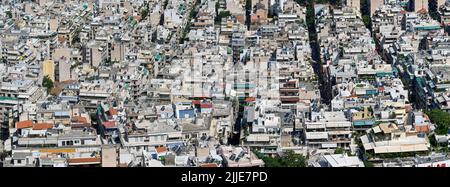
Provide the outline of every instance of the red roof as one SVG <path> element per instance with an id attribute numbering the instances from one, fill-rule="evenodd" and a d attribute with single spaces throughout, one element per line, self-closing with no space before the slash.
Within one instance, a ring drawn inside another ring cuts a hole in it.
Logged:
<path id="1" fill-rule="evenodd" d="M 116 126 L 115 121 L 105 121 L 107 122 L 103 122 L 103 124 L 105 127 L 106 128 L 116 128 Z"/>
<path id="2" fill-rule="evenodd" d="M 49 123 L 37 123 L 33 125 L 33 130 L 40 130 L 49 129 L 53 128 L 53 124 Z"/>
<path id="3" fill-rule="evenodd" d="M 246 98 L 245 101 L 246 102 L 252 102 L 256 100 L 256 98 L 254 97 L 248 97 L 250 98 Z"/>
<path id="4" fill-rule="evenodd" d="M 212 103 L 202 103 L 201 105 L 200 103 L 200 108 L 212 108 L 213 107 Z"/>
<path id="5" fill-rule="evenodd" d="M 33 121 L 29 120 L 25 120 L 27 121 L 21 121 L 16 123 L 16 129 L 18 129 L 29 128 L 33 126 Z"/>

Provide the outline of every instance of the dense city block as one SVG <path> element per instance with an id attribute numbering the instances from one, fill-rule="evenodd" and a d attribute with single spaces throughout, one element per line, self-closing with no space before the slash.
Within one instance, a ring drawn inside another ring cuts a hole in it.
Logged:
<path id="1" fill-rule="evenodd" d="M 3 0 L 0 5 L 0 167 L 74 167 L 78 166 L 127 167 L 444 167 L 450 164 L 448 156 L 450 129 L 450 1 L 442 0 L 94 0 Z"/>

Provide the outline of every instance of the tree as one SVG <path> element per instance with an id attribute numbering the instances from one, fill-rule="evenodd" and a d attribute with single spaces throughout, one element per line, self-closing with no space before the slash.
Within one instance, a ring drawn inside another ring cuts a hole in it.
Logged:
<path id="1" fill-rule="evenodd" d="M 141 17 L 141 20 L 147 19 L 145 18 L 148 16 L 149 4 L 147 1 L 142 7 L 142 9 L 140 13 Z"/>
<path id="2" fill-rule="evenodd" d="M 372 26 L 370 11 L 370 8 L 369 1 L 367 0 L 362 0 L 360 4 L 361 13 L 363 22 L 367 29 L 368 28 L 371 32 Z"/>
<path id="3" fill-rule="evenodd" d="M 374 164 L 372 162 L 368 161 L 365 161 L 363 162 L 365 167 L 374 167 Z"/>
<path id="4" fill-rule="evenodd" d="M 430 0 L 429 3 L 429 14 L 431 18 L 440 22 L 441 20 L 440 16 L 438 12 L 437 1 L 433 0 Z"/>
<path id="5" fill-rule="evenodd" d="M 42 85 L 47 89 L 47 93 L 51 93 L 50 92 L 54 85 L 53 81 L 50 79 L 48 75 L 47 75 L 43 78 Z"/>
<path id="6" fill-rule="evenodd" d="M 221 1 L 218 0 L 215 5 L 216 18 L 219 14 L 220 5 L 219 2 Z"/>
<path id="7" fill-rule="evenodd" d="M 280 161 L 280 158 L 278 157 L 272 158 L 274 157 L 267 157 L 267 156 L 263 158 L 263 160 L 265 164 L 266 167 L 283 167 L 283 166 Z"/>
<path id="8" fill-rule="evenodd" d="M 450 125 L 450 114 L 446 112 L 439 109 L 433 109 L 425 112 L 429 117 L 431 121 L 437 125 L 437 127 L 435 131 L 436 134 L 441 135 L 446 135 L 448 132 Z"/>
<path id="9" fill-rule="evenodd" d="M 363 18 L 363 22 L 366 27 L 366 28 L 370 29 L 371 23 L 371 21 L 370 16 L 367 15 L 363 15 L 362 18 Z"/>
<path id="10" fill-rule="evenodd" d="M 231 16 L 231 13 L 228 11 L 222 11 L 217 15 L 219 16 L 216 16 L 215 20 L 216 24 L 219 24 L 221 22 L 222 18 L 225 18 Z"/>
<path id="11" fill-rule="evenodd" d="M 252 6 L 250 5 L 252 5 L 252 1 L 250 0 L 246 0 L 245 8 L 248 10 L 251 10 Z"/>
<path id="12" fill-rule="evenodd" d="M 165 10 L 166 9 L 168 4 L 168 0 L 165 0 L 163 4 L 163 9 Z"/>
<path id="13" fill-rule="evenodd" d="M 74 34 L 72 38 L 71 43 L 72 45 L 76 43 L 80 42 L 80 35 L 81 29 L 77 28 L 79 29 L 75 30 Z"/>
<path id="14" fill-rule="evenodd" d="M 344 149 L 340 147 L 336 148 L 336 149 L 334 153 L 337 154 L 343 154 L 344 153 Z"/>
<path id="15" fill-rule="evenodd" d="M 303 155 L 294 153 L 293 151 L 288 151 L 282 156 L 269 157 L 258 152 L 255 152 L 256 156 L 264 161 L 266 167 L 306 167 L 307 165 L 307 159 Z"/>
<path id="16" fill-rule="evenodd" d="M 148 11 L 145 7 L 141 12 L 141 20 L 147 19 L 146 18 L 148 14 Z"/>
<path id="17" fill-rule="evenodd" d="M 199 4 L 200 6 L 201 1 L 199 0 L 195 0 L 191 10 L 187 19 L 187 24 L 184 29 L 181 35 L 179 43 L 182 44 L 184 44 L 184 40 L 185 41 L 189 40 L 189 38 L 187 38 L 187 35 L 190 31 L 191 24 L 191 20 L 198 14 L 198 9 L 197 11 Z"/>
<path id="18" fill-rule="evenodd" d="M 287 167 L 306 167 L 307 163 L 307 161 L 305 157 L 303 155 L 294 153 L 293 151 L 288 151 L 282 158 L 282 165 L 286 166 Z"/>
<path id="19" fill-rule="evenodd" d="M 251 19 L 252 7 L 253 9 L 252 4 L 252 0 L 246 0 L 245 8 L 246 12 L 246 20 L 245 20 L 247 27 L 248 31 L 250 29 L 251 21 Z"/>

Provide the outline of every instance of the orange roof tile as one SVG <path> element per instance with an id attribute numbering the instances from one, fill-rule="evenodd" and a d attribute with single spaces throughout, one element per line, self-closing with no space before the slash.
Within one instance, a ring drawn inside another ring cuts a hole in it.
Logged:
<path id="1" fill-rule="evenodd" d="M 100 162 L 101 160 L 101 158 L 93 157 L 91 158 L 76 158 L 68 159 L 68 163 L 71 164 L 86 163 L 96 162 Z"/>
<path id="2" fill-rule="evenodd" d="M 42 149 L 38 150 L 41 152 L 48 153 L 73 153 L 77 151 L 74 149 L 62 149 L 54 148 L 52 149 Z"/>
<path id="3" fill-rule="evenodd" d="M 200 167 L 220 167 L 215 163 L 204 163 L 206 164 L 201 164 Z"/>
<path id="4" fill-rule="evenodd" d="M 425 132 L 426 133 L 430 131 L 429 126 L 427 125 L 416 125 L 415 127 L 417 132 Z"/>
<path id="5" fill-rule="evenodd" d="M 75 80 L 66 80 L 59 83 L 66 84 L 70 84 L 78 82 Z"/>
<path id="6" fill-rule="evenodd" d="M 117 110 L 111 107 L 110 107 L 109 111 L 110 115 L 117 115 L 118 114 Z"/>
<path id="7" fill-rule="evenodd" d="M 73 119 L 78 122 L 81 123 L 87 123 L 87 119 L 85 117 L 79 116 L 74 116 Z"/>
<path id="8" fill-rule="evenodd" d="M 49 129 L 53 128 L 53 124 L 49 123 L 37 123 L 33 125 L 33 130 L 40 130 Z"/>
<path id="9" fill-rule="evenodd" d="M 157 149 L 156 147 L 156 152 L 159 153 L 160 153 L 164 152 L 168 150 L 166 147 L 158 147 Z"/>
<path id="10" fill-rule="evenodd" d="M 33 126 L 33 121 L 29 120 L 25 120 L 27 121 L 21 121 L 16 123 L 16 129 L 18 129 L 29 128 Z"/>

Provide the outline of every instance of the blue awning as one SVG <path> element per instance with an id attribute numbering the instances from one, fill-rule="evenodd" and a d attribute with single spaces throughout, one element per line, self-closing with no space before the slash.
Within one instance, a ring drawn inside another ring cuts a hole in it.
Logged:
<path id="1" fill-rule="evenodd" d="M 371 120 L 358 120 L 360 121 L 355 121 L 353 122 L 353 126 L 371 126 L 375 124 L 375 121 Z"/>
<path id="2" fill-rule="evenodd" d="M 70 115 L 68 111 L 56 111 L 58 112 L 54 112 L 54 116 L 59 117 L 64 117 L 62 116 L 66 117 L 64 116 L 70 116 Z"/>

